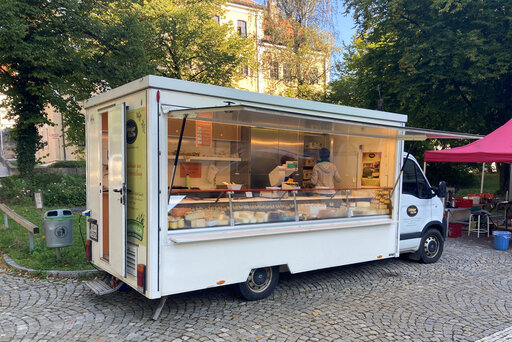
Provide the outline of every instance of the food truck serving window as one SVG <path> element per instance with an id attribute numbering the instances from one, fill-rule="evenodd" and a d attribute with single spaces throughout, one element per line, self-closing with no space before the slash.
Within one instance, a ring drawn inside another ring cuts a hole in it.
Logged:
<path id="1" fill-rule="evenodd" d="M 201 229 L 213 227 L 231 228 L 246 225 L 260 228 L 267 223 L 309 221 L 314 222 L 358 216 L 391 215 L 391 205 L 390 196 L 395 174 L 397 130 L 351 123 L 328 118 L 318 118 L 298 114 L 235 107 L 216 111 L 182 111 L 168 116 L 168 177 L 171 190 L 168 217 L 168 229 Z M 185 124 L 182 130 L 185 115 Z"/>

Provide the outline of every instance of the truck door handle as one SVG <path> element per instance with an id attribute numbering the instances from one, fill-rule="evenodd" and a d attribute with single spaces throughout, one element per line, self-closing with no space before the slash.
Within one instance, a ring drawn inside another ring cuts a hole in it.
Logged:
<path id="1" fill-rule="evenodd" d="M 120 203 L 124 205 L 126 202 L 126 198 L 125 198 L 128 191 L 127 190 L 126 185 L 127 184 L 123 183 L 121 188 L 115 189 L 113 189 L 114 192 L 119 193 L 120 193 Z"/>

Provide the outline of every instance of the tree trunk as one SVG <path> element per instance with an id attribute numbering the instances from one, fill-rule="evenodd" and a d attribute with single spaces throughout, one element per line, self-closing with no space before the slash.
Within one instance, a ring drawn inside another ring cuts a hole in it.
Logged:
<path id="1" fill-rule="evenodd" d="M 27 122 L 20 118 L 14 128 L 16 143 L 17 164 L 22 177 L 27 180 L 32 179 L 34 167 L 36 162 L 35 155 L 38 149 L 40 142 L 40 136 L 36 126 L 29 121 Z M 21 116 L 26 117 L 31 115 L 24 115 L 27 113 L 21 113 Z"/>
<path id="2" fill-rule="evenodd" d="M 509 184 L 510 168 L 510 164 L 506 163 L 500 163 L 499 165 L 499 169 L 500 181 L 499 183 L 500 187 L 498 193 L 503 195 L 507 194 L 506 193 L 509 189 Z"/>
<path id="3" fill-rule="evenodd" d="M 31 93 L 31 88 L 29 85 L 38 83 L 37 80 L 27 79 L 20 78 L 16 85 L 16 95 L 13 103 L 14 111 L 19 114 L 16 119 L 16 123 L 13 129 L 13 134 L 16 145 L 15 149 L 17 157 L 17 162 L 20 173 L 23 179 L 32 180 L 34 167 L 36 162 L 35 154 L 42 146 L 41 137 L 36 127 L 46 120 L 44 114 L 44 106 L 40 95 Z"/>

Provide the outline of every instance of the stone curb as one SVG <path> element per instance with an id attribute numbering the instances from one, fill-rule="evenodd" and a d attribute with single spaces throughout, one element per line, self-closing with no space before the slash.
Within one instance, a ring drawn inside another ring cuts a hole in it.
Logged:
<path id="1" fill-rule="evenodd" d="M 12 259 L 6 254 L 2 254 L 5 261 L 9 266 L 19 270 L 31 273 L 44 273 L 53 276 L 61 278 L 76 278 L 89 276 L 102 275 L 104 274 L 104 271 L 96 270 L 78 270 L 74 271 L 56 270 L 36 270 L 24 267 L 19 265 Z"/>

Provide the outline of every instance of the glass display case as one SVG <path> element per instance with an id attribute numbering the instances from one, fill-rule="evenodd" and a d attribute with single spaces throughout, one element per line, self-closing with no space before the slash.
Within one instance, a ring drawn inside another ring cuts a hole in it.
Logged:
<path id="1" fill-rule="evenodd" d="M 187 119 L 181 133 L 183 119 L 168 117 L 168 141 L 170 202 L 168 216 L 169 230 L 198 228 L 247 226 L 269 223 L 311 221 L 392 214 L 391 195 L 395 177 L 396 145 L 396 131 L 326 120 L 294 119 L 280 113 L 239 111 L 232 111 L 199 113 L 196 117 Z"/>
<path id="2" fill-rule="evenodd" d="M 349 190 L 336 190 L 334 194 L 328 196 L 320 194 L 310 189 L 245 191 L 247 190 L 222 190 L 208 194 L 199 190 L 175 190 L 171 198 L 176 204 L 169 212 L 168 220 L 170 229 L 179 229 L 200 228 L 295 221 L 310 221 L 363 216 L 384 215 L 391 215 L 390 188 Z"/>

